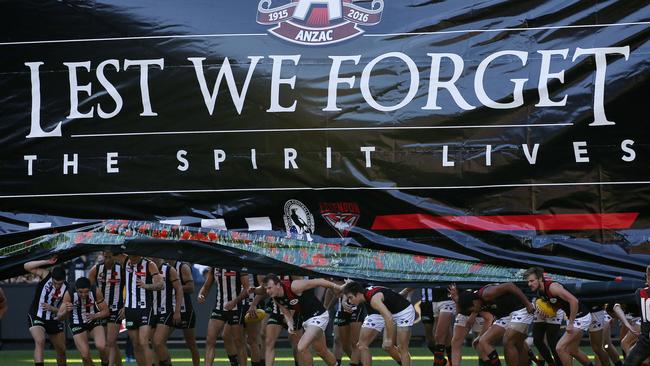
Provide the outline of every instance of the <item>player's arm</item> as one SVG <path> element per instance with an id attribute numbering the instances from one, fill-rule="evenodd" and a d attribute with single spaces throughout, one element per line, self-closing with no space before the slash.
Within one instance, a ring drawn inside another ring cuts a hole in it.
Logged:
<path id="1" fill-rule="evenodd" d="M 109 316 L 110 315 L 110 311 L 107 304 L 106 303 L 103 294 L 97 289 L 94 290 L 95 296 L 96 304 L 99 310 L 99 312 L 94 315 L 93 319 L 101 318 L 105 318 Z"/>
<path id="2" fill-rule="evenodd" d="M 209 267 L 209 271 L 208 271 L 206 280 L 199 291 L 197 298 L 199 304 L 203 304 L 205 301 L 206 296 L 208 295 L 215 280 L 214 273 L 214 269 L 213 267 Z"/>
<path id="3" fill-rule="evenodd" d="M 323 287 L 328 289 L 332 289 L 335 293 L 339 293 L 341 290 L 341 286 L 333 282 L 321 278 L 317 278 L 319 279 L 296 280 L 291 283 L 291 290 L 296 294 L 300 294 L 305 291 L 318 287 Z"/>
<path id="4" fill-rule="evenodd" d="M 58 309 L 54 307 L 50 308 L 49 310 L 56 313 L 56 319 L 58 320 L 62 320 L 66 318 L 69 311 L 71 311 L 73 307 L 71 299 L 70 293 L 66 291 L 62 300 L 62 302 L 59 308 Z"/>
<path id="5" fill-rule="evenodd" d="M 491 326 L 494 320 L 494 316 L 491 313 L 487 312 L 480 312 L 477 314 L 473 314 L 475 317 L 479 315 L 484 319 L 484 323 L 482 328 L 479 333 L 479 337 L 480 336 L 486 333 Z"/>
<path id="6" fill-rule="evenodd" d="M 183 293 L 190 294 L 194 292 L 194 283 L 190 266 L 188 263 L 183 263 L 180 268 L 180 276 L 182 284 L 182 289 Z"/>
<path id="7" fill-rule="evenodd" d="M 48 259 L 44 260 L 31 261 L 24 264 L 24 268 L 26 271 L 35 275 L 42 279 L 46 277 L 49 273 L 49 271 L 40 267 L 52 265 L 56 263 L 58 258 L 53 257 Z"/>
<path id="8" fill-rule="evenodd" d="M 88 278 L 91 284 L 91 286 L 95 286 L 97 283 L 98 277 L 97 279 L 98 271 L 98 265 L 94 265 L 91 269 L 88 274 Z"/>
<path id="9" fill-rule="evenodd" d="M 8 310 L 8 302 L 5 294 L 1 287 L 0 290 L 0 320 Z"/>
<path id="10" fill-rule="evenodd" d="M 407 287 L 400 291 L 399 294 L 404 297 L 407 298 L 415 291 L 415 288 L 411 288 Z"/>
<path id="11" fill-rule="evenodd" d="M 385 324 L 385 334 L 387 335 L 384 340 L 383 345 L 384 349 L 394 346 L 396 344 L 395 339 L 393 339 L 395 332 L 395 325 L 393 321 L 393 315 L 383 302 L 385 296 L 381 293 L 377 293 L 372 296 L 370 301 L 370 305 L 381 315 L 384 320 Z"/>
<path id="12" fill-rule="evenodd" d="M 170 276 L 170 281 L 174 289 L 175 301 L 175 305 L 173 317 L 173 321 L 177 324 L 181 322 L 181 304 L 183 300 L 183 288 L 180 281 L 179 275 L 175 268 L 171 267 L 169 272 Z"/>
<path id="13" fill-rule="evenodd" d="M 509 282 L 487 287 L 483 294 L 484 299 L 488 301 L 492 301 L 497 298 L 504 295 L 510 294 L 515 296 L 524 304 L 526 308 L 529 313 L 534 313 L 534 307 L 527 297 L 525 295 L 522 290 L 513 283 Z"/>
<path id="14" fill-rule="evenodd" d="M 549 292 L 552 296 L 556 296 L 566 301 L 570 304 L 570 314 L 568 315 L 567 328 L 571 327 L 572 330 L 573 326 L 573 323 L 576 317 L 578 310 L 579 302 L 577 298 L 564 288 L 561 284 L 554 282 L 549 287 Z"/>
<path id="15" fill-rule="evenodd" d="M 232 310 L 236 305 L 244 300 L 249 294 L 249 287 L 250 289 L 248 274 L 244 273 L 241 273 L 240 276 L 241 287 L 242 287 L 240 292 L 235 299 L 227 302 L 224 306 L 224 310 Z"/>
<path id="16" fill-rule="evenodd" d="M 276 303 L 280 311 L 283 315 L 285 319 L 289 333 L 292 334 L 295 332 L 295 326 L 293 318 L 293 315 L 290 310 L 276 301 Z"/>
<path id="17" fill-rule="evenodd" d="M 139 284 L 139 287 L 143 288 L 149 291 L 159 291 L 164 289 L 165 285 L 162 277 L 159 272 L 158 268 L 154 262 L 150 261 L 149 260 L 148 265 L 148 270 L 152 277 L 152 283 L 150 284 L 143 283 L 138 280 Z"/>
<path id="18" fill-rule="evenodd" d="M 622 323 L 629 331 L 638 336 L 639 334 L 639 330 L 634 327 L 630 324 L 620 304 L 616 303 L 612 308 L 610 313 Z"/>

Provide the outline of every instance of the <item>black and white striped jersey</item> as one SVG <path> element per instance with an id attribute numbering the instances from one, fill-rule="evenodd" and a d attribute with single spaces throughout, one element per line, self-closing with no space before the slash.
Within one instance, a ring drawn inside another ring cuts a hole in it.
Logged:
<path id="1" fill-rule="evenodd" d="M 44 279 L 39 282 L 34 298 L 30 307 L 29 314 L 38 318 L 45 320 L 56 320 L 56 314 L 48 310 L 41 309 L 41 304 L 46 303 L 54 307 L 59 308 L 65 293 L 68 288 L 67 282 L 63 283 L 59 289 L 55 288 L 52 277 L 49 273 Z"/>
<path id="2" fill-rule="evenodd" d="M 94 292 L 90 290 L 87 297 L 83 299 L 74 289 L 69 291 L 73 306 L 71 313 L 71 321 L 73 325 L 84 325 L 89 323 L 89 314 L 95 314 L 99 312 L 96 301 Z"/>
<path id="3" fill-rule="evenodd" d="M 115 261 L 112 266 L 109 266 L 104 263 L 97 264 L 96 269 L 97 277 L 96 282 L 100 291 L 103 295 L 108 307 L 111 312 L 119 311 L 124 305 L 125 270 L 124 272 L 124 264 Z"/>
<path id="4" fill-rule="evenodd" d="M 191 312 L 193 308 L 193 305 L 190 293 L 183 292 L 183 298 L 181 304 L 181 313 Z M 181 282 L 181 286 L 186 285 L 184 284 L 188 282 L 182 277 L 181 269 L 184 264 L 189 266 L 191 272 L 192 265 L 189 263 L 177 261 L 175 265 L 175 268 Z"/>
<path id="5" fill-rule="evenodd" d="M 170 271 L 173 267 L 165 262 L 159 269 L 161 275 L 163 279 L 164 287 L 162 290 L 153 292 L 153 306 L 154 314 L 157 315 L 172 313 L 176 307 L 175 290 L 171 281 Z"/>
<path id="6" fill-rule="evenodd" d="M 448 289 L 445 287 L 433 287 L 431 288 L 422 288 L 421 291 L 422 295 L 421 300 L 423 302 L 438 302 L 451 300 L 448 293 Z"/>
<path id="7" fill-rule="evenodd" d="M 153 295 L 153 291 L 148 291 L 143 288 L 137 288 L 137 281 L 138 279 L 144 283 L 149 284 L 153 283 L 152 279 L 152 275 L 149 270 L 149 260 L 143 258 L 137 263 L 132 263 L 128 259 L 125 265 L 125 284 L 126 290 L 125 303 L 125 307 L 131 309 L 152 309 Z"/>
<path id="8" fill-rule="evenodd" d="M 242 289 L 241 277 L 242 273 L 221 268 L 216 268 L 212 268 L 217 289 L 215 307 L 215 309 L 221 310 L 225 310 L 224 307 L 226 303 L 237 298 Z M 241 304 L 241 303 L 235 306 L 232 310 L 237 310 Z"/>

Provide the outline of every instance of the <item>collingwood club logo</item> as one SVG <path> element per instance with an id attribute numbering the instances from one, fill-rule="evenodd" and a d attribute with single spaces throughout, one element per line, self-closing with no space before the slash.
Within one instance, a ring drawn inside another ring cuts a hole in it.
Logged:
<path id="1" fill-rule="evenodd" d="M 285 203 L 284 208 L 284 221 L 287 233 L 287 237 L 294 238 L 302 240 L 313 241 L 312 235 L 315 229 L 314 218 L 313 216 L 306 206 L 302 202 L 292 199 Z"/>
<path id="2" fill-rule="evenodd" d="M 345 238 L 351 229 L 356 226 L 360 216 L 360 209 L 358 204 L 354 202 L 320 202 L 320 211 L 322 216 L 329 225 L 338 233 L 341 238 Z"/>
<path id="3" fill-rule="evenodd" d="M 370 26 L 378 24 L 381 20 L 384 4 L 383 0 L 373 0 L 369 8 L 362 7 L 353 4 L 355 0 L 288 0 L 284 0 L 282 5 L 271 4 L 280 1 L 274 0 L 261 0 L 258 5 L 257 23 L 264 25 L 276 25 L 267 31 L 272 34 L 287 41 L 303 45 L 326 45 L 341 42 L 361 35 L 364 31 L 359 26 Z"/>

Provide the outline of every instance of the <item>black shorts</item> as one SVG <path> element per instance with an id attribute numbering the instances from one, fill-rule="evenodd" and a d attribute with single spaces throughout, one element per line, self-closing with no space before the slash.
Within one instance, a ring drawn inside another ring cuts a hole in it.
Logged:
<path id="1" fill-rule="evenodd" d="M 73 335 L 75 335 L 80 334 L 85 332 L 89 332 L 95 328 L 96 327 L 101 325 L 99 321 L 93 321 L 93 322 L 81 324 L 72 324 L 74 323 L 69 324 L 70 329 Z"/>
<path id="2" fill-rule="evenodd" d="M 171 327 L 173 327 L 173 313 L 164 313 L 162 314 L 158 314 L 154 315 L 154 321 L 155 325 L 165 325 Z"/>
<path id="3" fill-rule="evenodd" d="M 109 316 L 100 320 L 99 319 L 99 324 L 103 326 L 105 326 L 109 323 L 116 324 L 121 324 L 121 320 L 119 317 L 119 311 L 110 311 Z"/>
<path id="4" fill-rule="evenodd" d="M 267 325 L 279 325 L 286 329 L 288 328 L 288 326 L 283 315 L 276 313 L 270 313 L 267 321 Z M 300 316 L 296 313 L 293 318 L 294 322 L 294 330 L 298 330 L 302 329 L 302 320 Z"/>
<path id="5" fill-rule="evenodd" d="M 60 333 L 64 331 L 64 323 L 60 321 L 52 320 L 45 320 L 30 314 L 28 314 L 28 326 L 29 328 L 37 326 L 44 327 L 46 334 L 56 334 Z"/>
<path id="6" fill-rule="evenodd" d="M 358 307 L 351 313 L 340 310 L 336 312 L 334 320 L 334 325 L 339 326 L 346 326 L 352 323 L 358 322 L 362 323 L 365 318 L 365 312 L 364 307 Z"/>
<path id="7" fill-rule="evenodd" d="M 422 323 L 425 324 L 430 324 L 434 323 L 434 321 L 433 302 L 426 301 L 422 301 L 420 304 L 421 315 L 420 313 Z"/>
<path id="8" fill-rule="evenodd" d="M 210 319 L 219 320 L 231 325 L 243 324 L 243 320 L 240 310 L 232 310 L 228 311 L 215 308 L 211 313 Z"/>
<path id="9" fill-rule="evenodd" d="M 189 312 L 182 312 L 181 315 L 181 321 L 180 323 L 175 325 L 174 327 L 178 329 L 194 329 L 195 327 L 196 319 L 195 314 L 193 309 Z"/>
<path id="10" fill-rule="evenodd" d="M 156 324 L 153 317 L 153 313 L 152 309 L 136 309 L 126 308 L 125 311 L 126 326 L 127 330 L 134 330 L 139 328 L 143 326 L 152 326 Z"/>

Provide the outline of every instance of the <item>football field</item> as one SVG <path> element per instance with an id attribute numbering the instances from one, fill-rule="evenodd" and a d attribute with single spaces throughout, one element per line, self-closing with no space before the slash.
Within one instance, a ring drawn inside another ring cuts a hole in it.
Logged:
<path id="1" fill-rule="evenodd" d="M 19 351 L 3 351 L 0 351 L 0 365 L 5 366 L 22 366 L 33 365 L 32 355 L 32 351 L 23 350 Z M 432 366 L 432 356 L 428 349 L 424 348 L 415 348 L 411 351 L 413 362 L 413 366 Z M 171 349 L 173 366 L 192 366 L 190 355 L 187 350 L 179 349 Z M 373 349 L 373 364 L 379 366 L 396 366 L 395 362 L 379 349 Z M 275 364 L 288 366 L 293 365 L 293 357 L 290 350 L 285 348 L 277 351 Z M 466 347 L 463 352 L 462 366 L 477 365 L 478 358 L 474 349 Z M 76 350 L 68 350 L 68 365 L 82 365 L 81 360 Z M 222 349 L 218 349 L 215 365 L 221 365 L 225 366 L 229 365 L 228 360 Z M 56 365 L 53 351 L 47 350 L 45 357 L 45 365 Z M 319 357 L 315 357 L 314 365 L 321 366 L 326 366 Z M 584 347 L 583 351 L 593 359 L 593 353 L 589 347 Z M 502 364 L 505 365 L 503 358 L 503 350 L 500 346 L 498 349 L 502 360 Z M 344 366 L 348 364 L 348 359 L 344 357 L 343 362 Z M 100 365 L 99 359 L 95 359 L 95 364 Z M 125 363 L 125 365 L 135 365 L 135 363 Z M 203 357 L 203 350 L 201 349 L 201 354 Z M 580 365 L 574 361 L 574 365 Z M 96 351 L 94 356 L 98 357 Z"/>

